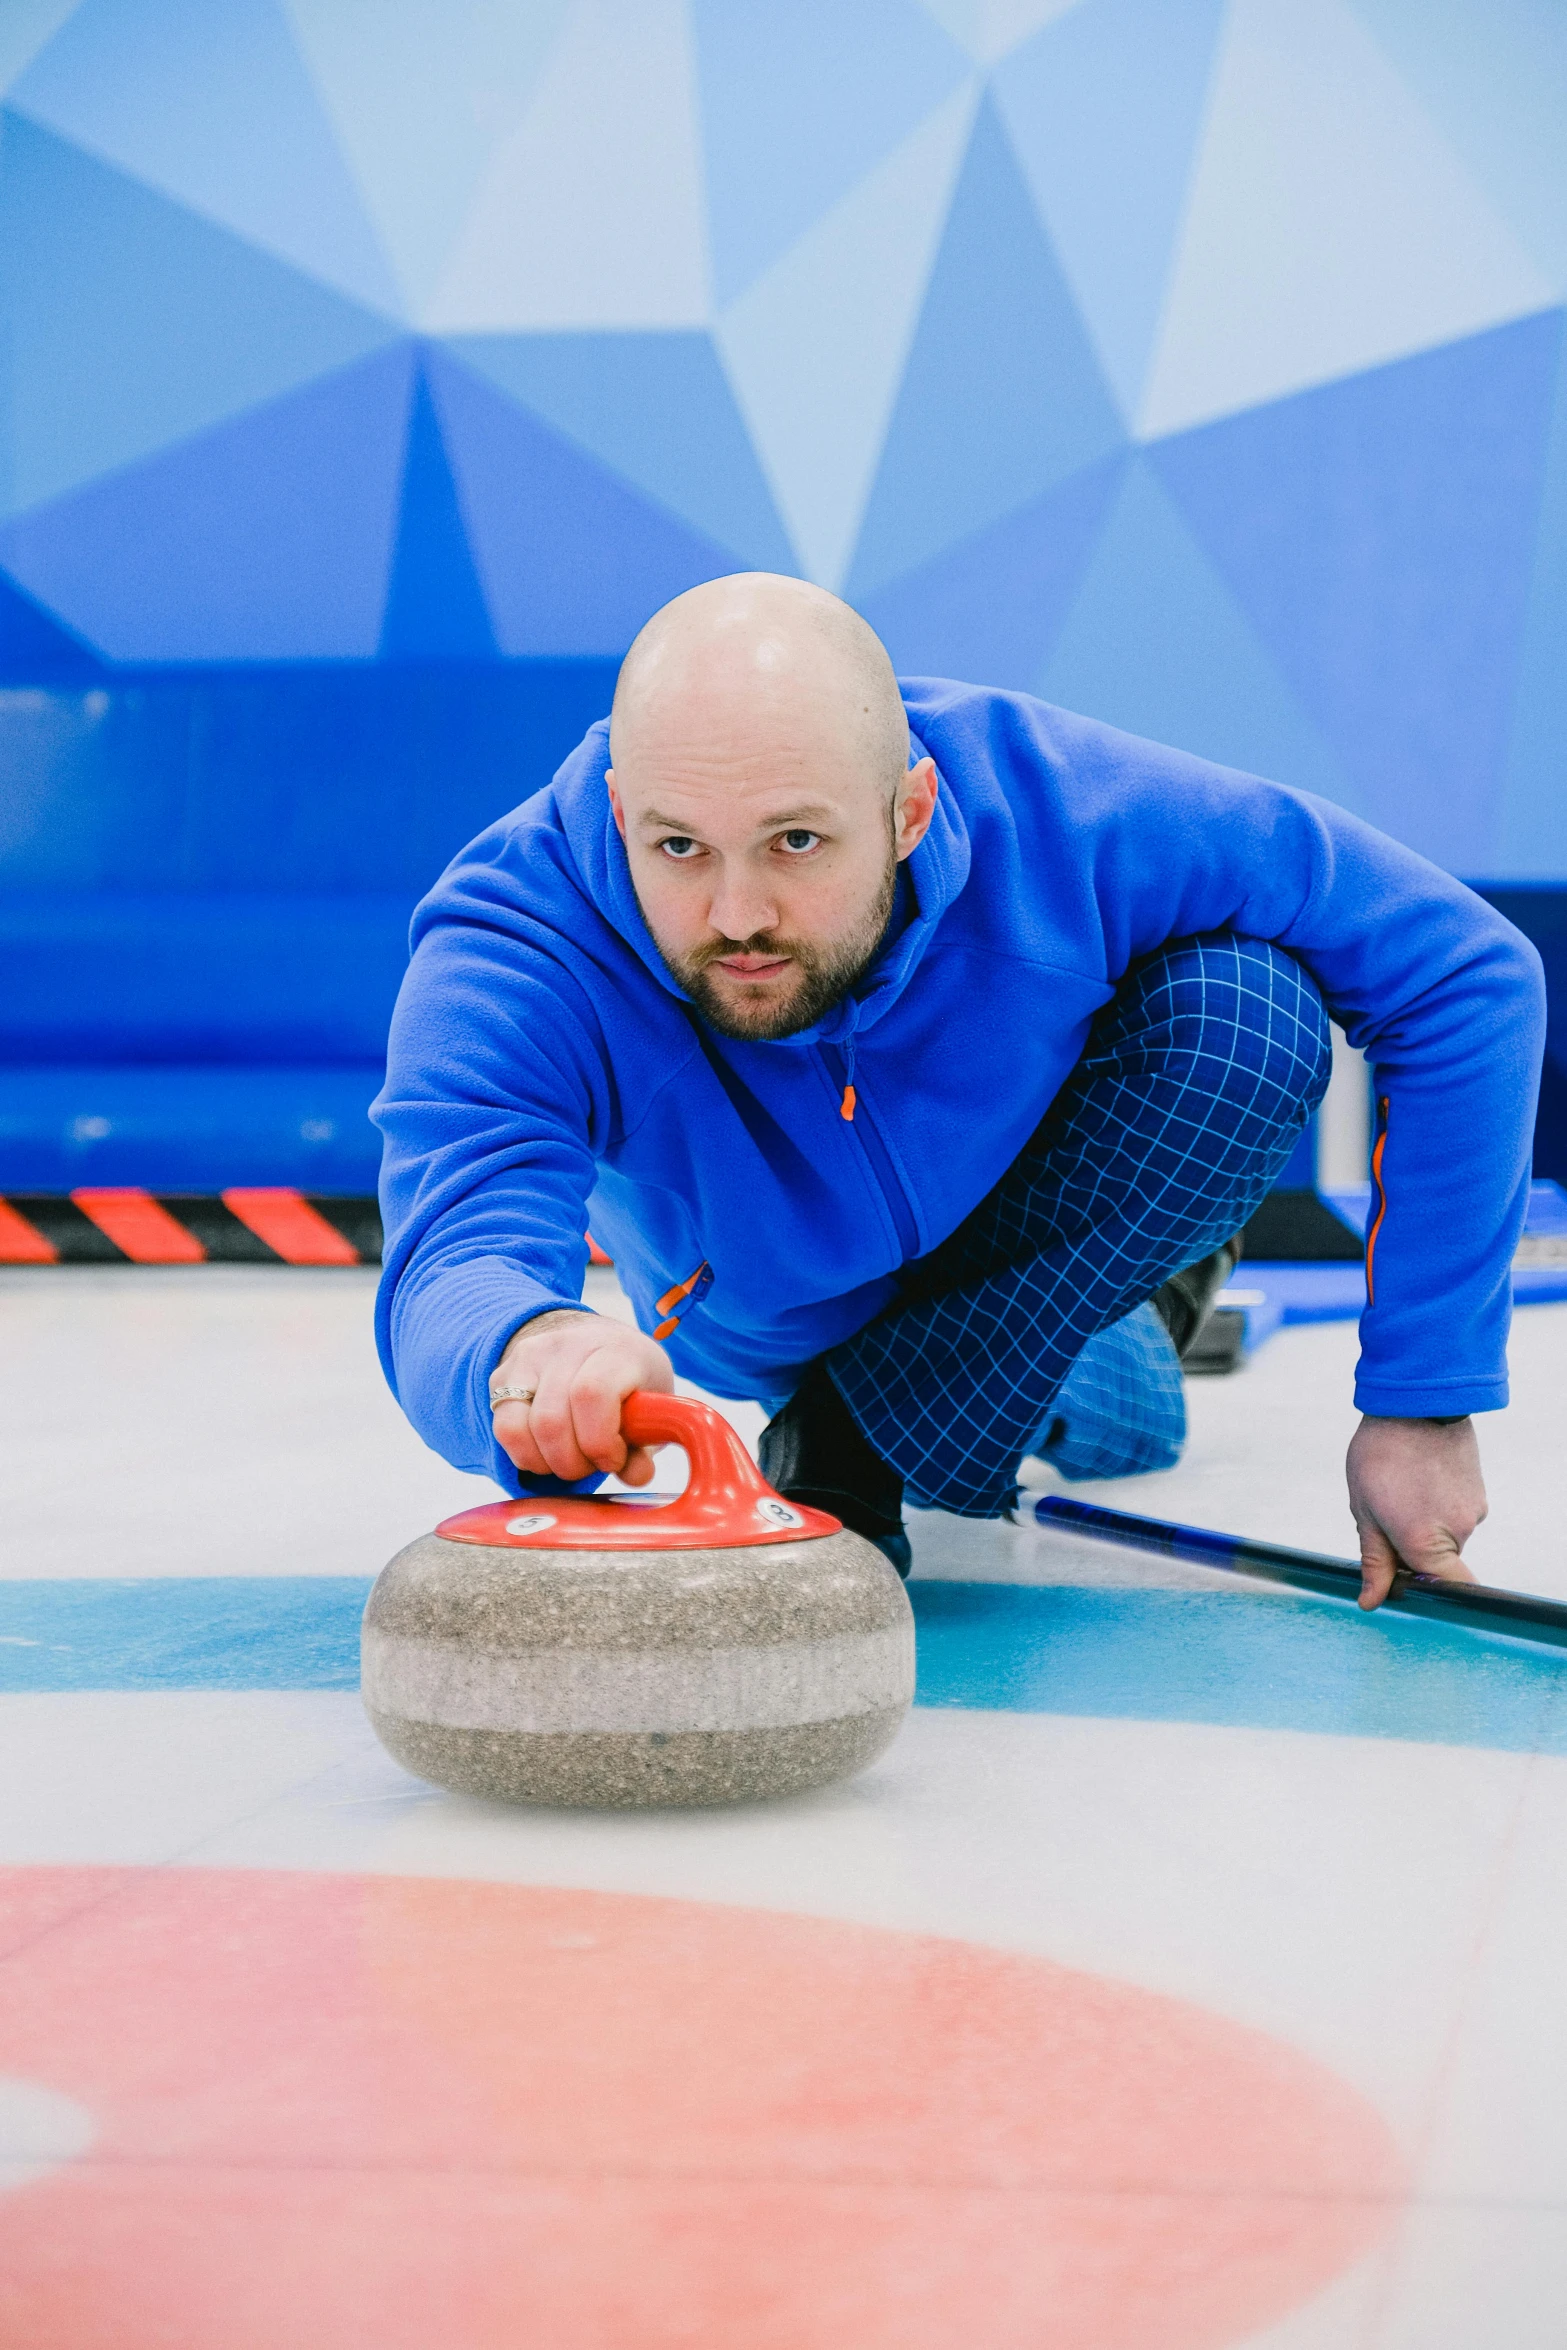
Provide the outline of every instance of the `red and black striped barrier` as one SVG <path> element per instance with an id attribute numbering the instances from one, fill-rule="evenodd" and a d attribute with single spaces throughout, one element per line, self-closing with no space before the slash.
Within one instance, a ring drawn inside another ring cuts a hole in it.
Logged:
<path id="1" fill-rule="evenodd" d="M 377 1265 L 381 1262 L 383 1228 L 374 1196 L 318 1195 L 282 1187 L 235 1187 L 216 1195 L 167 1194 L 136 1187 L 83 1187 L 66 1194 L 0 1194 L 0 1265 L 109 1264 L 287 1264 L 303 1266 Z M 590 1260 L 599 1266 L 612 1262 L 589 1236 Z"/>
<path id="2" fill-rule="evenodd" d="M 310 1195 L 285 1187 L 236 1187 L 215 1195 L 162 1194 L 136 1187 L 84 1187 L 65 1194 L 0 1194 L 0 1264 L 273 1264 L 349 1266 L 380 1263 L 382 1231 L 377 1201 L 371 1196 Z"/>

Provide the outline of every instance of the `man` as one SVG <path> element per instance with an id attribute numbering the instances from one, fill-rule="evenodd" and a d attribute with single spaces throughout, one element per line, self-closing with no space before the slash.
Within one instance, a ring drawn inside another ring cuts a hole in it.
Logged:
<path id="1" fill-rule="evenodd" d="M 1534 949 L 1460 884 L 1330 804 L 1163 749 L 1017 695 L 928 680 L 899 685 L 874 633 L 837 599 L 797 581 L 749 573 L 691 590 L 649 621 L 622 667 L 613 710 L 541 790 L 462 853 L 419 909 L 380 1101 L 387 1239 L 378 1328 L 387 1375 L 417 1428 L 449 1460 L 521 1491 L 618 1472 L 634 1486 L 652 1473 L 618 1430 L 623 1397 L 686 1377 L 773 1409 L 762 1461 L 782 1491 L 824 1503 L 907 1565 L 903 1496 L 976 1517 L 1005 1511 L 1026 1452 L 1093 1474 L 1169 1460 L 1181 1436 L 1176 1336 L 1200 1314 L 1230 1238 L 1276 1179 L 1328 1080 L 1328 1007 L 1372 1060 L 1378 1116 L 1356 1432 L 1347 1463 L 1368 1607 L 1385 1597 L 1398 1564 L 1453 1577 L 1486 1505 L 1471 1414 L 1505 1404 L 1510 1261 L 1524 1214 L 1544 1004 Z M 587 1225 L 613 1253 L 640 1327 L 597 1316 L 580 1305 Z"/>

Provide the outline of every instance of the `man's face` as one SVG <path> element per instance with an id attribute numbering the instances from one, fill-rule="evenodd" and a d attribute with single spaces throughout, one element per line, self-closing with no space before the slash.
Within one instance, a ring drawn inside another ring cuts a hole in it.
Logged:
<path id="1" fill-rule="evenodd" d="M 642 913 L 667 968 L 716 1030 L 741 1039 L 770 1041 L 809 1027 L 850 990 L 876 953 L 892 907 L 897 866 L 928 829 L 937 782 L 929 759 L 908 773 L 894 801 L 885 779 L 857 769 L 851 751 L 803 712 L 784 714 L 762 707 L 691 712 L 684 723 L 641 726 L 608 781 Z"/>

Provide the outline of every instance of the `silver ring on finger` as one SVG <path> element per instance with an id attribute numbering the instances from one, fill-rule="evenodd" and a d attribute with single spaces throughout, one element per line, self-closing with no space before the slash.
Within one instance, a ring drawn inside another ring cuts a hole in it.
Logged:
<path id="1" fill-rule="evenodd" d="M 503 1386 L 490 1390 L 489 1403 L 492 1412 L 504 1403 L 513 1401 L 530 1404 L 537 1392 L 537 1387 Z"/>

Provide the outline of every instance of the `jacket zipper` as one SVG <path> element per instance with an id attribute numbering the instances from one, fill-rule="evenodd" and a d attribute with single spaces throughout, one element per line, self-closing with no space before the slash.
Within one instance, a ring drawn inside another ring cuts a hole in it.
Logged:
<path id="1" fill-rule="evenodd" d="M 1387 1195 L 1384 1182 L 1383 1163 L 1389 1127 L 1389 1098 L 1383 1095 L 1378 1101 L 1376 1135 L 1370 1165 L 1373 1194 L 1373 1213 L 1365 1245 L 1365 1273 L 1368 1304 L 1375 1304 L 1375 1258 L 1377 1242 L 1387 1210 Z"/>
<path id="2" fill-rule="evenodd" d="M 887 1203 L 906 1263 L 918 1254 L 918 1234 L 911 1204 L 872 1114 L 858 1096 L 854 1080 L 854 1050 L 851 1042 L 846 1048 L 824 1047 L 824 1052 L 835 1055 L 839 1065 L 840 1117 L 852 1124 L 862 1144 L 873 1175 Z"/>

